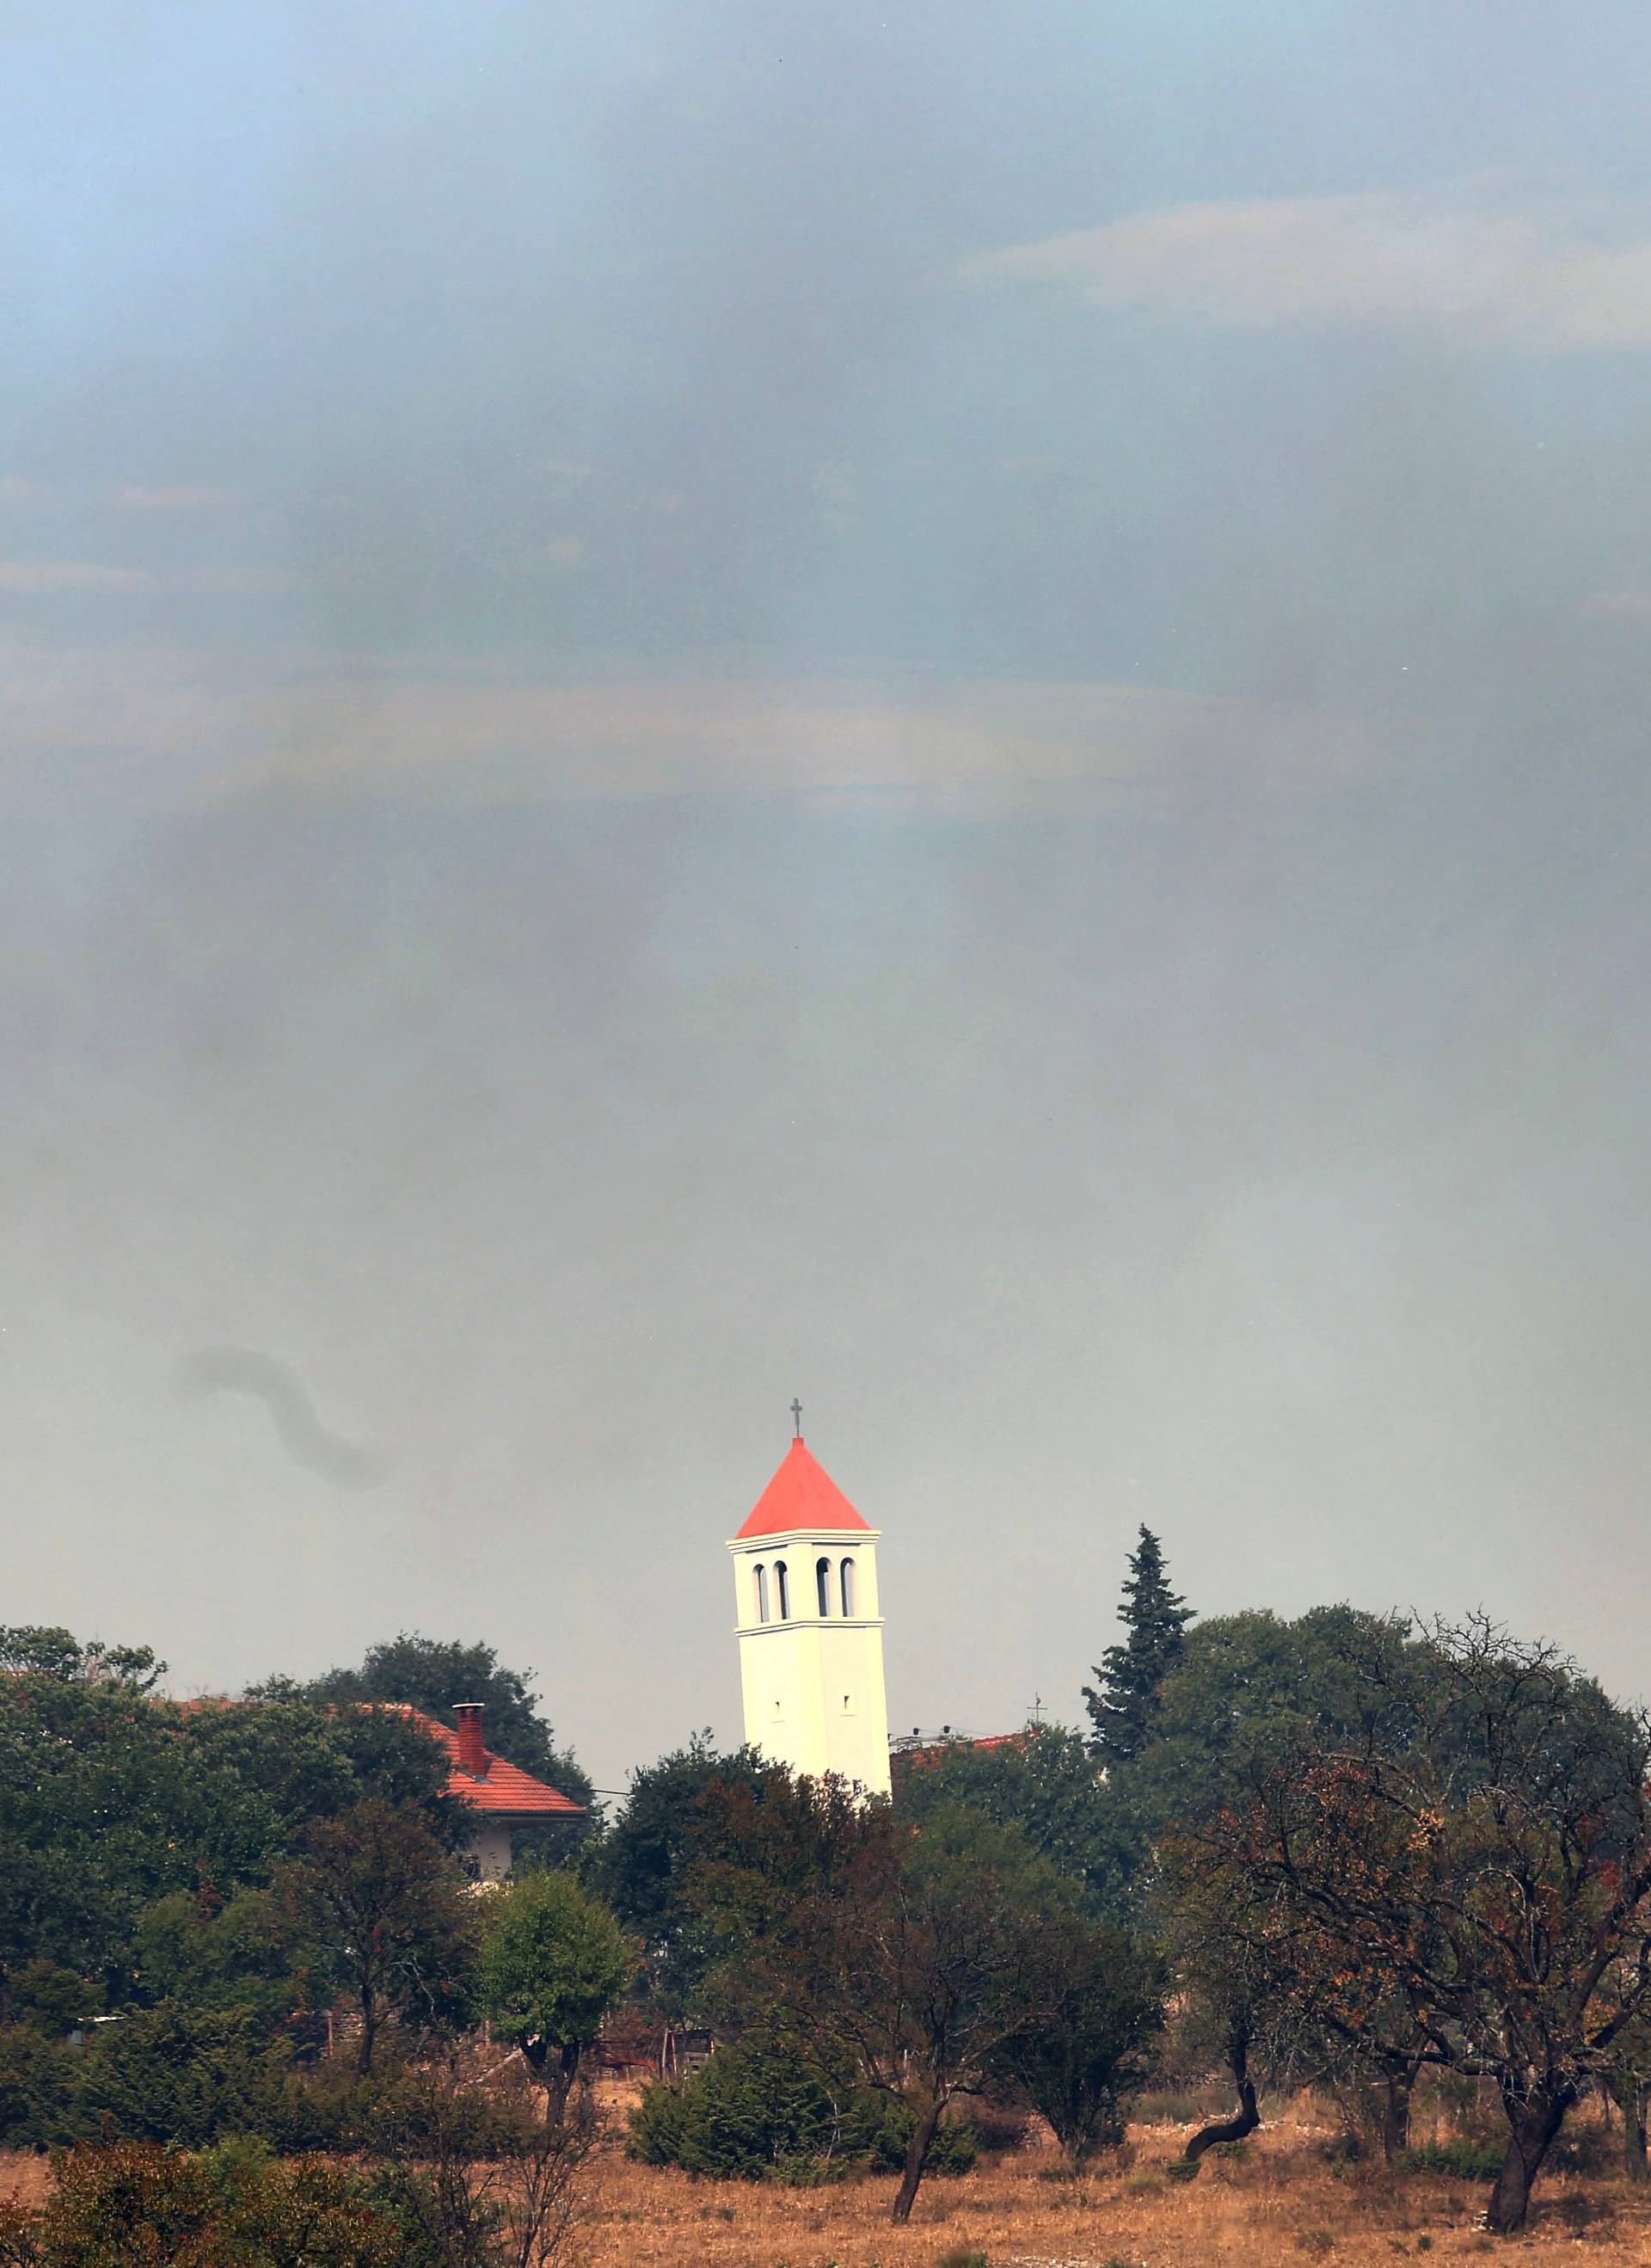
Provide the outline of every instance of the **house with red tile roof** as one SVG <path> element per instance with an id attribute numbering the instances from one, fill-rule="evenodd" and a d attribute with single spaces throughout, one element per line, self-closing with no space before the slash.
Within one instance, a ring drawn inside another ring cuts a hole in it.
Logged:
<path id="1" fill-rule="evenodd" d="M 586 1808 L 486 1747 L 483 1736 L 483 1705 L 471 1702 L 455 1706 L 456 1726 L 451 1727 L 407 1704 L 383 1705 L 414 1723 L 444 1749 L 451 1766 L 445 1792 L 475 1814 L 475 1830 L 466 1855 L 478 1881 L 500 1881 L 510 1872 L 513 1829 L 554 1818 L 583 1818 Z"/>

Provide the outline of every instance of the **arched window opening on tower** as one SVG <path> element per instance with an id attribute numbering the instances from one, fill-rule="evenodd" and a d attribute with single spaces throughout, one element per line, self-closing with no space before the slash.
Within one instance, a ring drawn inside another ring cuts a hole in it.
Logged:
<path id="1" fill-rule="evenodd" d="M 845 1616 L 853 1616 L 856 1612 L 856 1567 L 853 1558 L 846 1557 L 840 1562 L 840 1613 Z"/>
<path id="2" fill-rule="evenodd" d="M 754 1569 L 755 1598 L 758 1619 L 760 1623 L 767 1624 L 770 1618 L 769 1587 L 767 1568 L 759 1563 Z"/>
<path id="3" fill-rule="evenodd" d="M 777 1600 L 778 1618 L 782 1622 L 789 1619 L 789 1598 L 788 1569 L 785 1561 L 776 1561 L 774 1567 Z"/>
<path id="4" fill-rule="evenodd" d="M 831 1610 L 831 1563 L 827 1557 L 822 1557 L 817 1562 L 816 1575 L 818 1613 L 822 1617 L 829 1616 Z"/>

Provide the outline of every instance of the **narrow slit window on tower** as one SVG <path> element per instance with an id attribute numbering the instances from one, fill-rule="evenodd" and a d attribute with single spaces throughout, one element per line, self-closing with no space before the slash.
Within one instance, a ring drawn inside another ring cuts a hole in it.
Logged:
<path id="1" fill-rule="evenodd" d="M 767 1568 L 759 1563 L 754 1570 L 755 1598 L 759 1622 L 766 1624 L 770 1620 L 769 1590 Z"/>
<path id="2" fill-rule="evenodd" d="M 846 1557 L 840 1562 L 840 1613 L 845 1616 L 853 1616 L 856 1612 L 856 1575 L 855 1562 L 851 1558 Z"/>
<path id="3" fill-rule="evenodd" d="M 818 1613 L 822 1617 L 829 1616 L 831 1610 L 831 1564 L 828 1558 L 823 1557 L 817 1562 L 816 1575 Z"/>
<path id="4" fill-rule="evenodd" d="M 778 1618 L 782 1622 L 789 1618 L 789 1598 L 788 1569 L 785 1561 L 775 1561 L 774 1570 L 777 1598 Z"/>

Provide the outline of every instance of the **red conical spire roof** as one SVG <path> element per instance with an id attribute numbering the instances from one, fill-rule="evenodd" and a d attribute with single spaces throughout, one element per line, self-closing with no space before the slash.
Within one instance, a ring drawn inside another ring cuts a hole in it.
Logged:
<path id="1" fill-rule="evenodd" d="M 737 1542 L 807 1529 L 841 1533 L 871 1532 L 870 1527 L 812 1455 L 800 1436 L 792 1440 L 787 1454 L 737 1534 Z"/>

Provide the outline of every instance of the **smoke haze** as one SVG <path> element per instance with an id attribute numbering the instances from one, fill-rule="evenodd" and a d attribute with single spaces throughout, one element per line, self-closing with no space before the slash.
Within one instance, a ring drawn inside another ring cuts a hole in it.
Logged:
<path id="1" fill-rule="evenodd" d="M 185 1687 L 315 1671 L 403 1628 L 489 1642 L 541 1669 L 550 1716 L 605 1787 L 703 1723 L 739 1730 L 725 1552 L 803 1404 L 810 1442 L 884 1542 L 892 1719 L 1002 1730 L 1042 1697 L 1073 1717 L 1142 1520 L 1194 1605 L 1486 1607 L 1642 1694 L 1651 1475 L 1651 943 L 1645 719 L 1651 708 L 1651 182 L 1643 11 L 1517 5 L 990 5 L 444 6 L 24 4 L 0 28 L 6 368 L 0 379 L 0 1407 L 7 1444 L 8 1615 L 156 1645 Z"/>

